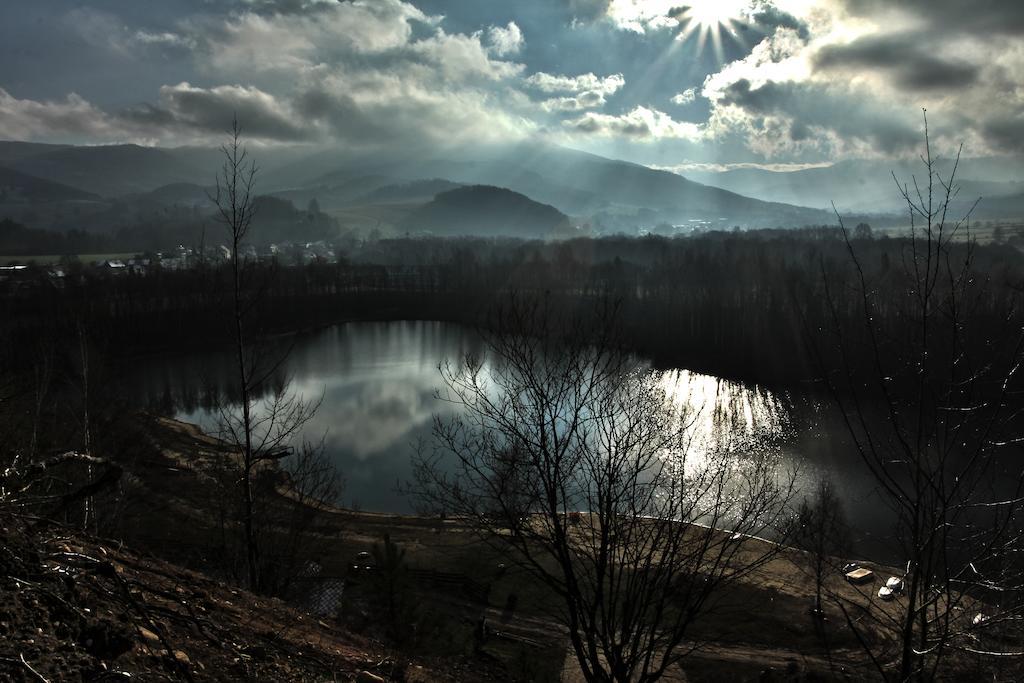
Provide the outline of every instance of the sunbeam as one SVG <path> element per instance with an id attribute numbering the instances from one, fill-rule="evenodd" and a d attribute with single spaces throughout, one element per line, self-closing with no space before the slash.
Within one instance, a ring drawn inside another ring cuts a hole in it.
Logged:
<path id="1" fill-rule="evenodd" d="M 743 23 L 745 15 L 750 5 L 749 0 L 691 0 L 691 4 L 681 6 L 676 12 L 674 17 L 682 27 L 677 40 L 684 42 L 694 35 L 697 41 L 697 53 L 701 55 L 710 38 L 717 59 L 721 61 L 724 57 L 722 34 L 726 33 L 738 42 L 743 43 L 737 32 L 737 27 Z"/>

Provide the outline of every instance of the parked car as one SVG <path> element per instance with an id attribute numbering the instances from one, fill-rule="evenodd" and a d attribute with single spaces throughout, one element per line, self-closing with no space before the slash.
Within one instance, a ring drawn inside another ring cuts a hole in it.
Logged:
<path id="1" fill-rule="evenodd" d="M 374 563 L 373 558 L 371 553 L 366 551 L 358 552 L 355 557 L 352 569 L 357 571 L 361 570 L 366 571 L 373 569 Z"/>

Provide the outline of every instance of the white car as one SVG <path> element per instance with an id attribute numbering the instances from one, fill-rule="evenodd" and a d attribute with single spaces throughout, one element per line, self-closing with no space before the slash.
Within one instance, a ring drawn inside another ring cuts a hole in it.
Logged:
<path id="1" fill-rule="evenodd" d="M 879 587 L 878 596 L 882 601 L 891 601 L 896 597 L 896 593 L 886 586 Z"/>
<path id="2" fill-rule="evenodd" d="M 900 578 L 893 576 L 888 579 L 885 585 L 889 590 L 896 594 L 901 594 L 904 590 L 904 581 Z"/>

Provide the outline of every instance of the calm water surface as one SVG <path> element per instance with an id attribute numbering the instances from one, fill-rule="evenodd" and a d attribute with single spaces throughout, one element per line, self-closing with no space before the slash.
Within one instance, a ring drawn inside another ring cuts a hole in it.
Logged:
<path id="1" fill-rule="evenodd" d="M 437 365 L 446 360 L 457 364 L 468 352 L 483 353 L 483 343 L 471 330 L 438 322 L 348 323 L 280 342 L 283 349 L 292 346 L 286 367 L 294 390 L 308 399 L 324 398 L 320 409 L 302 435 L 315 441 L 323 436 L 326 450 L 345 478 L 344 504 L 368 510 L 390 512 L 412 512 L 411 503 L 395 490 L 398 483 L 411 479 L 411 457 L 418 442 L 429 440 L 433 415 L 451 414 L 452 407 L 434 397 L 441 380 Z M 858 551 L 877 553 L 887 534 L 888 511 L 874 492 L 874 486 L 850 445 L 837 415 L 828 403 L 682 370 L 652 371 L 652 381 L 662 382 L 677 407 L 696 415 L 694 449 L 725 448 L 737 458 L 768 448 L 778 454 L 785 468 L 797 471 L 800 484 L 810 488 L 818 476 L 829 475 L 837 484 L 849 518 L 858 531 Z M 212 408 L 218 396 L 231 394 L 233 358 L 226 353 L 204 353 L 149 360 L 131 374 L 133 384 L 151 407 L 215 432 L 218 416 Z"/>

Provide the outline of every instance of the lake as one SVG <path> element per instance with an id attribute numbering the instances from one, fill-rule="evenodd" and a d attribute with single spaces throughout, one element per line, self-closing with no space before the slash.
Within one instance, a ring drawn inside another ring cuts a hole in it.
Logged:
<path id="1" fill-rule="evenodd" d="M 324 448 L 344 476 L 343 505 L 370 511 L 412 513 L 412 504 L 397 491 L 397 485 L 412 478 L 411 457 L 418 443 L 429 442 L 433 415 L 451 415 L 452 407 L 434 396 L 441 382 L 438 365 L 445 360 L 456 363 L 468 353 L 484 353 L 484 343 L 472 330 L 440 322 L 362 322 L 344 324 L 276 341 L 278 352 L 291 349 L 286 366 L 292 389 L 307 399 L 323 398 L 319 411 L 304 429 L 304 438 L 324 441 Z M 800 486 L 810 491 L 819 476 L 826 475 L 835 481 L 852 525 L 856 528 L 858 552 L 882 555 L 892 513 L 879 502 L 874 483 L 851 446 L 838 414 L 828 401 L 785 393 L 679 369 L 649 370 L 678 406 L 696 412 L 694 449 L 726 448 L 735 457 L 765 449 L 775 450 L 785 468 L 796 470 Z M 130 383 L 150 409 L 196 424 L 213 433 L 217 429 L 219 396 L 231 395 L 234 356 L 223 352 L 205 352 L 147 359 L 129 373 Z"/>

